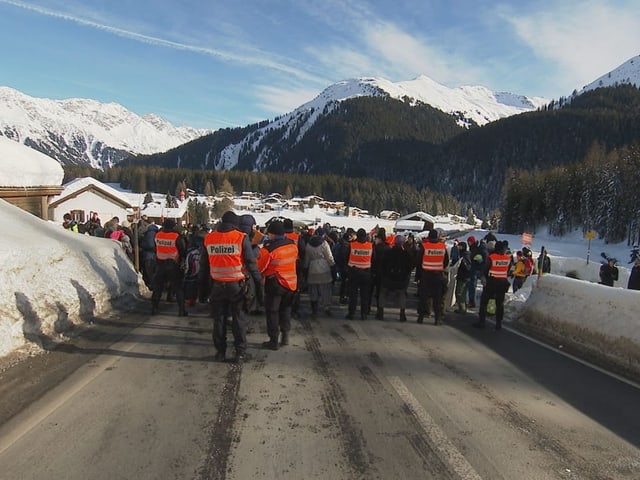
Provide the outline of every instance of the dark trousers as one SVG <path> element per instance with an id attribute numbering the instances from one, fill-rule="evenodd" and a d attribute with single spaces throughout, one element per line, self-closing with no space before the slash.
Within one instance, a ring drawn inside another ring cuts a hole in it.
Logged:
<path id="1" fill-rule="evenodd" d="M 354 316 L 358 300 L 358 294 L 360 297 L 360 310 L 361 316 L 368 315 L 369 311 L 371 288 L 371 274 L 369 269 L 359 269 L 352 266 L 349 273 L 349 300 L 348 311 L 350 315 Z"/>
<path id="2" fill-rule="evenodd" d="M 184 312 L 185 306 L 184 291 L 182 287 L 183 273 L 177 262 L 170 260 L 160 260 L 156 262 L 156 268 L 152 284 L 153 288 L 152 299 L 152 306 L 157 309 L 163 290 L 168 281 L 170 290 L 175 293 L 178 306 L 180 312 Z"/>
<path id="3" fill-rule="evenodd" d="M 266 321 L 267 333 L 271 341 L 278 342 L 279 332 L 289 332 L 291 328 L 291 310 L 294 297 L 296 292 L 290 290 L 280 285 L 275 277 L 265 279 L 264 304 L 266 315 Z"/>
<path id="4" fill-rule="evenodd" d="M 486 317 L 487 306 L 489 299 L 494 298 L 496 305 L 496 310 L 495 317 L 497 326 L 501 326 L 504 315 L 504 303 L 505 295 L 509 288 L 509 283 L 507 279 L 500 279 L 489 277 L 483 290 L 481 296 L 479 312 L 479 322 L 484 324 Z"/>
<path id="5" fill-rule="evenodd" d="M 209 300 L 213 322 L 213 343 L 218 352 L 226 352 L 227 344 L 227 328 L 226 317 L 229 313 L 232 319 L 231 328 L 234 339 L 234 345 L 236 353 L 244 353 L 247 347 L 246 330 L 246 325 L 242 310 L 244 298 L 244 281 L 238 282 L 223 282 L 213 281 Z"/>
<path id="6" fill-rule="evenodd" d="M 424 269 L 421 273 L 419 289 L 418 290 L 419 297 L 418 310 L 418 315 L 424 315 L 427 311 L 427 303 L 430 298 L 432 299 L 432 305 L 434 313 L 434 317 L 436 321 L 440 321 L 442 317 L 442 301 L 444 293 L 445 280 L 443 272 L 438 272 L 424 271 Z"/>

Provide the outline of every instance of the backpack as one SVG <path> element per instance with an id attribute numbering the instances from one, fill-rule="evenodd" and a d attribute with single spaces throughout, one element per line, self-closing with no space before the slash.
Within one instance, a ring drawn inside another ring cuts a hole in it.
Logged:
<path id="1" fill-rule="evenodd" d="M 534 273 L 534 267 L 535 263 L 532 257 L 527 257 L 522 261 L 524 261 L 525 267 L 525 273 L 528 277 Z"/>
<path id="2" fill-rule="evenodd" d="M 193 248 L 188 250 L 185 258 L 185 277 L 189 277 L 193 278 L 198 276 L 200 271 L 200 266 L 201 252 L 200 248 Z"/>

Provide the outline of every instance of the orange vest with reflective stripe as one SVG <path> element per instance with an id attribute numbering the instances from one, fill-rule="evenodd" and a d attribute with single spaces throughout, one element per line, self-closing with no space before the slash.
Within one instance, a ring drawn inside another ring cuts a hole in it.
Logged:
<path id="1" fill-rule="evenodd" d="M 493 253 L 489 255 L 490 262 L 489 273 L 490 277 L 502 279 L 507 279 L 510 262 L 510 256 L 507 254 L 503 254 Z"/>
<path id="2" fill-rule="evenodd" d="M 178 232 L 170 232 L 158 231 L 155 236 L 156 252 L 156 256 L 158 260 L 173 260 L 177 261 L 179 257 L 179 253 L 176 242 L 179 236 Z"/>
<path id="3" fill-rule="evenodd" d="M 297 247 L 299 244 L 299 240 L 300 236 L 301 235 L 296 232 L 285 232 L 285 237 L 293 241 L 296 245 Z M 296 258 L 299 258 L 300 253 L 298 250 L 298 257 Z"/>
<path id="4" fill-rule="evenodd" d="M 373 244 L 370 242 L 360 242 L 356 240 L 350 243 L 350 252 L 348 262 L 348 266 L 363 269 L 367 269 L 371 267 L 373 248 Z"/>
<path id="5" fill-rule="evenodd" d="M 245 279 L 245 275 L 243 271 L 243 258 L 242 245 L 245 234 L 236 230 L 232 230 L 227 232 L 212 231 L 205 236 L 204 243 L 208 256 L 210 269 L 210 275 L 213 280 L 223 282 L 237 282 Z"/>
<path id="6" fill-rule="evenodd" d="M 259 259 L 259 265 L 264 277 L 267 278 L 275 275 L 280 285 L 292 291 L 297 290 L 297 279 L 296 266 L 298 255 L 298 249 L 296 245 L 292 243 L 286 243 L 270 251 L 266 248 L 262 249 Z"/>
<path id="7" fill-rule="evenodd" d="M 444 270 L 444 261 L 446 253 L 446 245 L 442 242 L 433 243 L 429 241 L 424 241 L 423 246 L 422 269 L 426 271 L 443 272 Z"/>

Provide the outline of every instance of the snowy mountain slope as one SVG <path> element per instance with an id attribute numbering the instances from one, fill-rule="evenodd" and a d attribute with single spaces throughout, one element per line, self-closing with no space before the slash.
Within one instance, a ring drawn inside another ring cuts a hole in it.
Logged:
<path id="1" fill-rule="evenodd" d="M 615 69 L 597 79 L 589 84 L 584 86 L 578 93 L 579 94 L 601 87 L 605 87 L 614 86 L 622 84 L 630 84 L 640 87 L 640 54 L 630 59 Z"/>
<path id="2" fill-rule="evenodd" d="M 237 165 L 241 150 L 258 150 L 261 141 L 268 132 L 285 128 L 287 137 L 296 129 L 298 142 L 321 115 L 325 115 L 335 108 L 343 100 L 363 96 L 388 96 L 398 99 L 407 99 L 414 104 L 421 102 L 455 116 L 460 124 L 466 126 L 473 123 L 481 125 L 506 117 L 533 110 L 547 104 L 549 100 L 539 97 L 528 97 L 504 92 L 496 93 L 484 87 L 470 86 L 451 88 L 442 85 L 423 75 L 413 80 L 395 83 L 383 78 L 364 78 L 347 80 L 331 85 L 311 101 L 302 105 L 288 114 L 278 118 L 257 131 L 249 135 L 241 143 L 229 145 L 223 150 L 215 164 L 215 168 L 230 169 Z M 262 170 L 264 159 L 264 151 L 258 157 L 253 169 L 257 171 Z"/>
<path id="3" fill-rule="evenodd" d="M 0 134 L 40 150 L 55 158 L 62 164 L 75 164 L 86 163 L 97 169 L 112 165 L 130 154 L 149 154 L 167 150 L 211 132 L 187 127 L 176 127 L 155 115 L 138 116 L 116 103 L 105 104 L 91 99 L 54 100 L 31 97 L 9 87 L 0 87 Z"/>

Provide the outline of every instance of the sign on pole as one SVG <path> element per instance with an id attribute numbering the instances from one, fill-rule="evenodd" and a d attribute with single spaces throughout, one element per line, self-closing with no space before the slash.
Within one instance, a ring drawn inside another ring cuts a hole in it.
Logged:
<path id="1" fill-rule="evenodd" d="M 587 266 L 589 264 L 591 240 L 595 238 L 596 236 L 596 232 L 591 230 L 586 232 L 585 236 L 588 240 L 587 262 Z"/>

